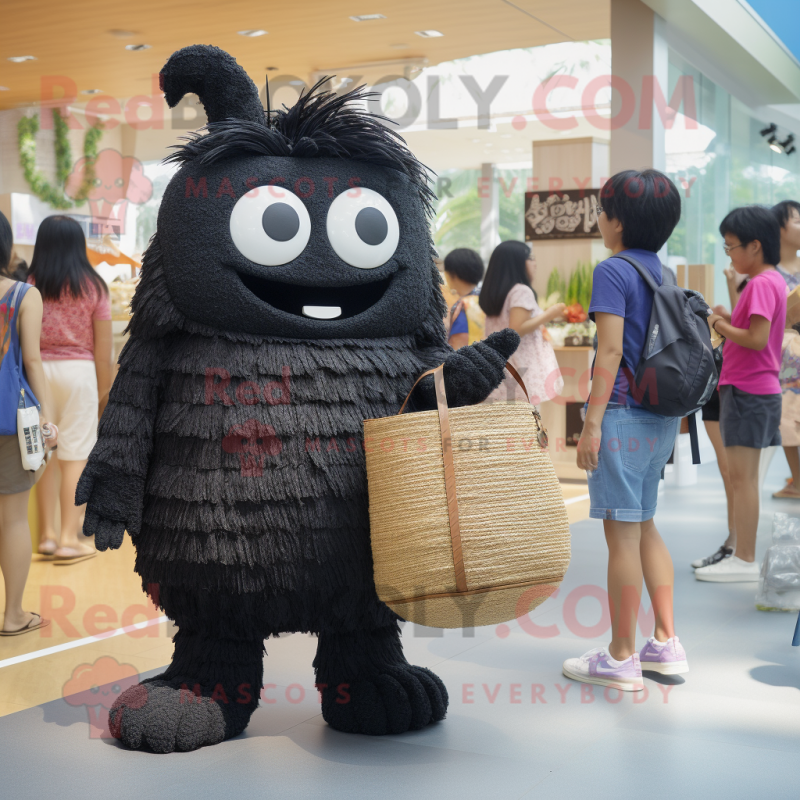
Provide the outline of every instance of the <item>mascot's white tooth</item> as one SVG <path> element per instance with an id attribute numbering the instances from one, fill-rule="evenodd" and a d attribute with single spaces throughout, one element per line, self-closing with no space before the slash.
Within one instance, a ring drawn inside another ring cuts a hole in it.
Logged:
<path id="1" fill-rule="evenodd" d="M 307 317 L 318 319 L 334 319 L 340 316 L 342 312 L 341 307 L 335 306 L 309 306 L 307 305 L 302 307 L 302 314 Z"/>

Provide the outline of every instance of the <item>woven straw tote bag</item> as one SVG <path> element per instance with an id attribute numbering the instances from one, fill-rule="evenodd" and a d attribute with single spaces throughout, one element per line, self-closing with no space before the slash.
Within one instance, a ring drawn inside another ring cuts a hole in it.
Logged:
<path id="1" fill-rule="evenodd" d="M 570 530 L 561 490 L 549 455 L 546 436 L 538 411 L 528 403 L 501 402 L 448 409 L 441 365 L 420 375 L 434 374 L 438 410 L 403 414 L 408 397 L 396 416 L 364 421 L 374 579 L 378 596 L 403 619 L 431 627 L 454 628 L 494 624 L 518 618 L 543 602 L 559 586 L 570 561 Z M 508 363 L 506 367 L 529 396 L 517 371 Z"/>

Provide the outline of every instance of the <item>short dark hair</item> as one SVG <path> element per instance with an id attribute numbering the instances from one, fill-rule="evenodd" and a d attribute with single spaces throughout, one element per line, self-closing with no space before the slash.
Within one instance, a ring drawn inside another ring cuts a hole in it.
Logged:
<path id="1" fill-rule="evenodd" d="M 620 172 L 611 177 L 601 189 L 600 202 L 608 218 L 617 220 L 623 225 L 622 242 L 625 247 L 658 252 L 667 241 L 678 223 L 681 215 L 681 201 L 679 192 L 673 182 L 666 175 L 656 170 L 648 169 L 643 171 L 629 170 Z"/>
<path id="2" fill-rule="evenodd" d="M 482 310 L 489 316 L 498 316 L 501 312 L 509 291 L 517 284 L 530 285 L 526 269 L 526 260 L 530 257 L 531 248 L 523 242 L 510 240 L 503 242 L 496 247 L 491 255 L 479 298 L 479 304 Z"/>
<path id="3" fill-rule="evenodd" d="M 730 234 L 736 236 L 742 245 L 746 245 L 754 241 L 759 241 L 762 248 L 764 263 L 773 266 L 778 264 L 780 260 L 780 227 L 776 216 L 773 211 L 763 206 L 751 205 L 733 209 L 721 222 L 719 230 L 722 235 Z"/>
<path id="4" fill-rule="evenodd" d="M 480 282 L 484 274 L 484 265 L 481 256 L 474 250 L 467 248 L 458 248 L 451 251 L 444 259 L 444 270 L 465 282 L 476 285 Z"/>
<path id="5" fill-rule="evenodd" d="M 13 245 L 13 233 L 9 221 L 1 211 L 0 214 L 0 275 L 7 275 L 7 270 L 9 266 Z"/>
<path id="6" fill-rule="evenodd" d="M 792 215 L 792 210 L 797 210 L 800 214 L 800 202 L 792 200 L 784 200 L 773 206 L 771 210 L 775 216 L 781 228 L 785 227 Z"/>

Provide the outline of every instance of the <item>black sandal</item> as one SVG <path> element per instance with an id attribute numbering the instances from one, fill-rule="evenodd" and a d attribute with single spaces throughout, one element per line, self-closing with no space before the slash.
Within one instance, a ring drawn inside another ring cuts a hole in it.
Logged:
<path id="1" fill-rule="evenodd" d="M 37 612 L 32 612 L 34 616 L 27 625 L 14 631 L 0 631 L 0 636 L 14 636 L 19 635 L 43 628 L 50 624 L 50 620 L 44 619 Z M 38 619 L 38 624 L 32 624 Z"/>

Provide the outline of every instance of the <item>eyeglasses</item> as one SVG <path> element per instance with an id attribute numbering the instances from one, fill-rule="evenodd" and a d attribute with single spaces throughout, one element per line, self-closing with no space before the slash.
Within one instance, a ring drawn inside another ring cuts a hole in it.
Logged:
<path id="1" fill-rule="evenodd" d="M 732 250 L 745 245 L 741 244 L 738 244 L 740 245 L 730 246 L 725 245 L 723 246 L 723 250 L 727 256 L 728 255 L 729 255 Z"/>
<path id="2" fill-rule="evenodd" d="M 599 217 L 603 212 L 603 207 L 599 205 L 597 205 L 595 209 L 596 211 L 596 215 Z"/>

